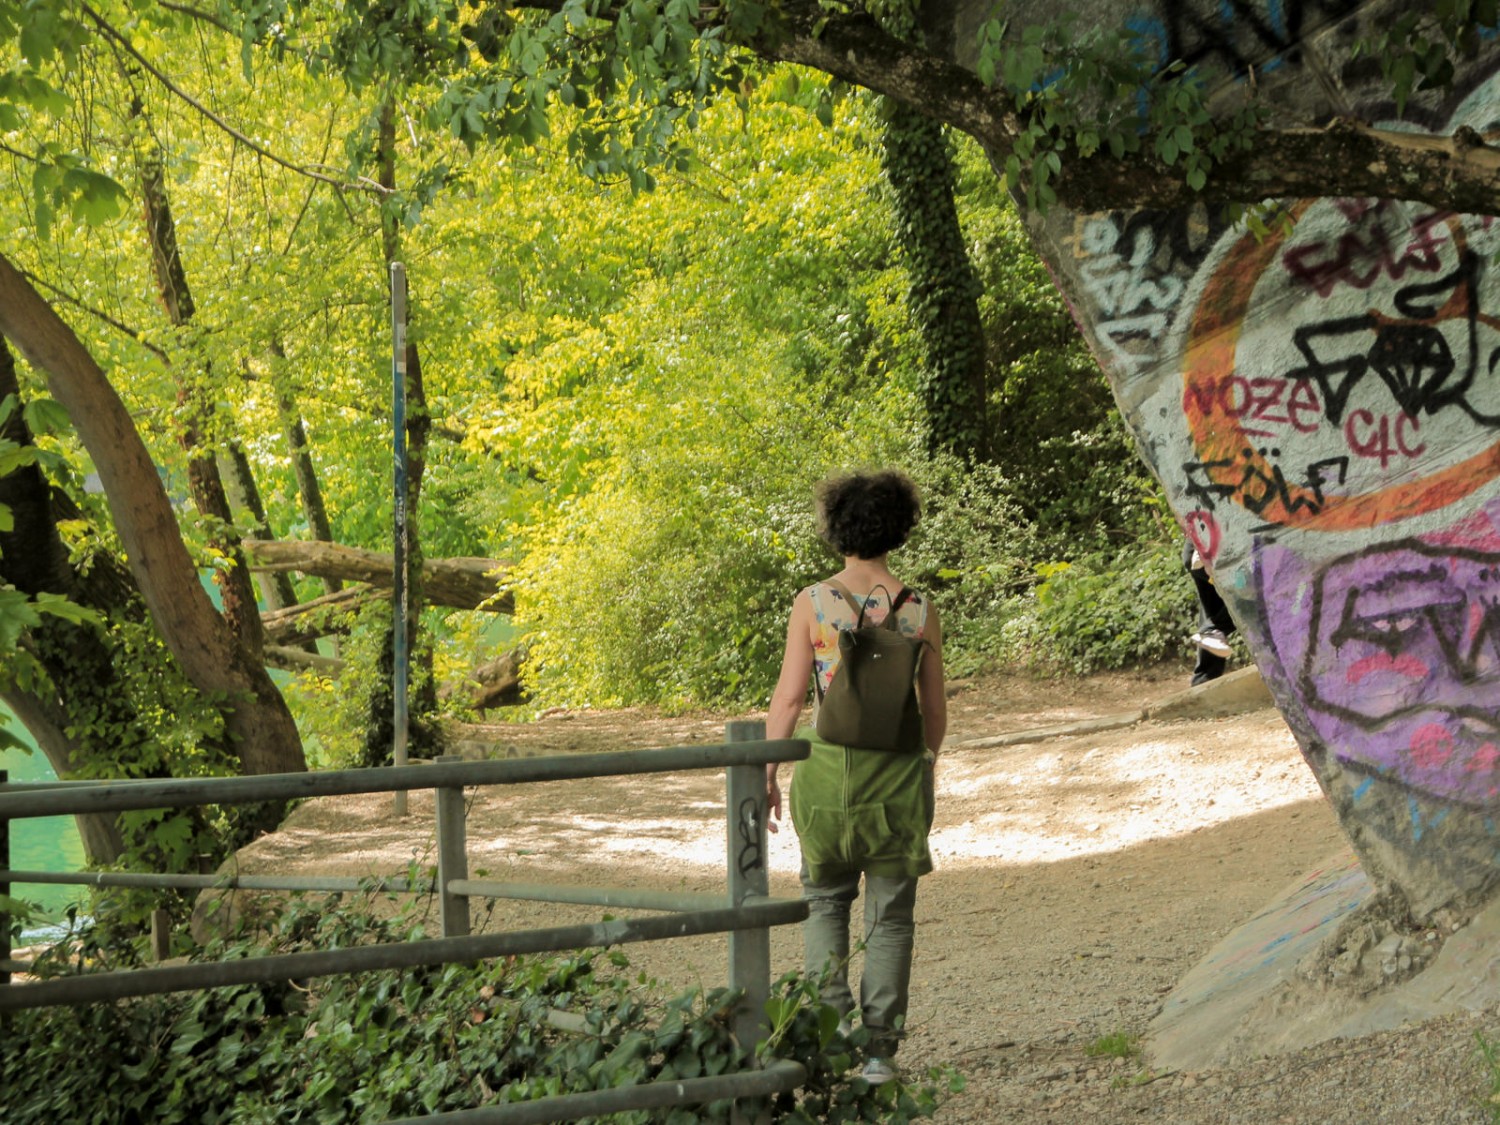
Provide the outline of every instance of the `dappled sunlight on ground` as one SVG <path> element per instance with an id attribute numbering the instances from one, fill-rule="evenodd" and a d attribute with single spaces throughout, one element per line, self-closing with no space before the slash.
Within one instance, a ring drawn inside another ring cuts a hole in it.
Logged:
<path id="1" fill-rule="evenodd" d="M 1278 713 L 1267 711 L 1235 723 L 1235 740 L 1250 738 L 1228 757 L 1216 745 L 1213 723 L 1145 723 L 1122 730 L 977 752 L 959 751 L 944 757 L 939 780 L 940 810 L 931 845 L 940 862 L 958 864 L 1033 863 L 1116 851 L 1146 840 L 1178 836 L 1268 809 L 1321 797 L 1319 789 Z M 1264 785 L 1268 775 L 1278 783 Z"/>

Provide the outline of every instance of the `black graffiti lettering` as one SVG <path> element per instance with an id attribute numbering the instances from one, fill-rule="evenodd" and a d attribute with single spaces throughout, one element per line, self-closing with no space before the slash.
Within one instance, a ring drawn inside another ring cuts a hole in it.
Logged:
<path id="1" fill-rule="evenodd" d="M 1485 413 L 1470 401 L 1479 361 L 1477 280 L 1481 265 L 1473 251 L 1465 251 L 1455 269 L 1443 277 L 1406 286 L 1396 292 L 1393 302 L 1402 319 L 1386 318 L 1372 312 L 1299 327 L 1293 331 L 1293 342 L 1306 363 L 1286 373 L 1289 380 L 1317 383 L 1327 420 L 1336 425 L 1342 424 L 1351 395 L 1371 371 L 1386 387 L 1400 412 L 1414 419 L 1420 414 L 1432 415 L 1450 407 L 1457 407 L 1485 426 L 1500 426 L 1500 415 Z M 1441 330 L 1446 322 L 1462 327 L 1462 355 L 1455 355 L 1450 337 Z M 1497 352 L 1491 351 L 1488 362 L 1493 366 Z"/>
<path id="2" fill-rule="evenodd" d="M 1385 325 L 1378 331 L 1369 355 L 1370 365 L 1385 383 L 1403 412 L 1413 416 L 1424 410 L 1430 414 L 1461 397 L 1470 377 L 1444 391 L 1443 387 L 1455 370 L 1456 364 L 1446 340 L 1441 331 L 1429 324 Z"/>
<path id="3" fill-rule="evenodd" d="M 1214 478 L 1215 470 L 1232 468 L 1233 461 L 1223 460 L 1184 463 L 1182 469 L 1187 481 L 1186 494 L 1194 501 L 1194 506 L 1213 511 L 1217 500 L 1232 498 L 1236 490 L 1234 486 L 1221 483 Z"/>
<path id="4" fill-rule="evenodd" d="M 1287 505 L 1291 502 L 1290 492 L 1283 472 L 1279 465 L 1271 464 L 1268 471 L 1262 468 L 1262 462 L 1247 455 L 1238 489 L 1238 498 L 1241 505 L 1257 516 L 1277 502 Z"/>
<path id="5" fill-rule="evenodd" d="M 1192 274 L 1201 266 L 1222 235 L 1233 226 L 1221 208 L 1198 204 L 1190 208 L 1167 211 L 1147 210 L 1132 212 L 1111 212 L 1110 221 L 1120 233 L 1119 246 L 1150 246 L 1154 248 L 1155 258 L 1152 264 L 1161 275 L 1172 273 L 1180 267 Z"/>
<path id="6" fill-rule="evenodd" d="M 1286 373 L 1292 381 L 1315 381 L 1318 387 L 1327 419 L 1336 425 L 1341 423 L 1344 410 L 1351 393 L 1368 371 L 1369 363 L 1365 349 L 1360 347 L 1369 332 L 1377 326 L 1373 315 L 1365 314 L 1296 328 L 1293 333 L 1294 344 L 1307 363 Z M 1325 339 L 1344 342 L 1345 346 L 1337 357 L 1319 355 L 1314 344 Z"/>
<path id="7" fill-rule="evenodd" d="M 1324 484 L 1342 485 L 1346 481 L 1350 459 L 1346 456 L 1338 456 L 1311 463 L 1307 468 L 1306 487 L 1313 495 L 1315 503 L 1314 511 L 1321 511 L 1326 501 L 1323 489 Z"/>

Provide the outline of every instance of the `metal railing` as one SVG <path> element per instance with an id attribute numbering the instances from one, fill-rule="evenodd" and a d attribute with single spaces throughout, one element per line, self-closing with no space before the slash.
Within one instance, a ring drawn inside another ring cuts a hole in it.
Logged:
<path id="1" fill-rule="evenodd" d="M 9 895 L 12 884 L 71 884 L 105 887 L 333 892 L 368 888 L 371 880 L 329 876 L 175 875 L 110 872 L 60 873 L 9 869 L 9 821 L 61 814 L 110 813 L 428 789 L 434 790 L 437 878 L 413 889 L 407 880 L 381 880 L 377 886 L 437 893 L 442 938 L 311 952 L 102 972 L 23 983 L 10 981 L 10 970 L 25 967 L 11 960 L 10 921 L 0 900 L 0 1011 L 99 1002 L 164 993 L 456 962 L 719 933 L 728 934 L 730 988 L 742 994 L 731 1021 L 736 1040 L 748 1056 L 767 1030 L 764 1012 L 770 984 L 769 927 L 802 921 L 808 913 L 805 901 L 770 898 L 767 865 L 765 764 L 806 758 L 809 744 L 802 740 L 765 741 L 761 722 L 732 722 L 724 744 L 488 761 L 451 760 L 395 767 L 223 778 L 11 783 L 0 770 L 0 896 Z M 573 887 L 502 882 L 468 878 L 464 788 L 722 768 L 726 770 L 727 895 L 675 894 L 628 888 Z M 762 1070 L 546 1098 L 420 1119 L 425 1122 L 502 1123 L 561 1121 L 625 1110 L 758 1096 L 796 1088 L 806 1077 L 802 1065 L 782 1061 Z M 470 898 L 522 899 L 664 912 L 585 924 L 474 935 L 470 933 Z"/>

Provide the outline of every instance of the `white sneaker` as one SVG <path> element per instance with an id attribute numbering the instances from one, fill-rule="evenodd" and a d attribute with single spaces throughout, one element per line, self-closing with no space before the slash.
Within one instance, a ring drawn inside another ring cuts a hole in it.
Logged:
<path id="1" fill-rule="evenodd" d="M 896 1072 L 892 1064 L 887 1060 L 876 1057 L 870 1057 L 865 1063 L 861 1075 L 870 1085 L 875 1086 L 881 1085 L 892 1080 L 896 1077 Z"/>
<path id="2" fill-rule="evenodd" d="M 1211 628 L 1194 634 L 1190 637 L 1191 641 L 1210 653 L 1224 658 L 1232 654 L 1232 648 L 1224 633 L 1217 629 Z"/>

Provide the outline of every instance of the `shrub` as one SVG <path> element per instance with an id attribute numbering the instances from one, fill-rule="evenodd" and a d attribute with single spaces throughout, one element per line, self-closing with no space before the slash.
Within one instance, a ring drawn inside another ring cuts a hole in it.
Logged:
<path id="1" fill-rule="evenodd" d="M 1007 627 L 1007 639 L 1017 660 L 1037 665 L 1052 665 L 1080 674 L 1160 661 L 1178 653 L 1198 618 L 1192 585 L 1183 572 L 1178 544 L 1150 542 L 1114 554 L 1096 553 L 1071 563 L 1051 563 L 1037 568 L 1041 580 L 1030 599 L 1024 601 Z"/>
<path id="2" fill-rule="evenodd" d="M 724 1073 L 743 1064 L 726 1018 L 738 997 L 724 988 L 663 998 L 661 984 L 631 973 L 623 953 L 591 950 L 547 958 L 525 958 L 320 978 L 309 989 L 292 983 L 246 985 L 127 1001 L 25 1011 L 9 1016 L 0 1054 L 0 1117 L 10 1125 L 50 1125 L 56 1121 L 186 1123 L 376 1122 L 650 1081 Z M 902 1122 L 931 1115 L 943 1093 L 936 1083 L 947 1072 L 933 1072 L 924 1083 L 876 1087 L 845 1073 L 849 1043 L 828 1033 L 838 1015 L 816 1001 L 816 990 L 792 975 L 780 983 L 773 1005 L 779 1034 L 769 1043 L 775 1057 L 800 1059 L 810 1067 L 808 1085 L 778 1100 L 778 1120 L 793 1122 Z M 366 901 L 344 902 L 333 899 L 293 899 L 263 934 L 216 945 L 203 956 L 220 959 L 420 938 L 422 929 L 407 917 L 379 918 Z M 622 1114 L 610 1120 L 631 1124 L 729 1121 L 730 1103 Z M 41 960 L 42 975 L 79 971 L 87 938 Z"/>

